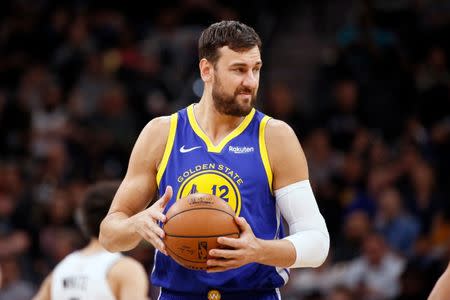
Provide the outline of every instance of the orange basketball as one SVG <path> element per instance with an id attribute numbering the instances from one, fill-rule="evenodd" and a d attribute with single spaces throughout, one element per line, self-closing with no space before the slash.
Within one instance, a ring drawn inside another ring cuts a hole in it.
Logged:
<path id="1" fill-rule="evenodd" d="M 213 195 L 207 194 L 195 193 L 187 196 L 176 201 L 168 211 L 166 215 L 167 220 L 163 228 L 165 232 L 165 236 L 164 240 L 168 254 L 181 265 L 189 269 L 196 270 L 206 270 L 206 262 L 209 257 L 209 250 L 216 248 L 223 248 L 225 247 L 217 242 L 217 238 L 222 236 L 239 238 L 239 229 L 234 220 L 235 214 L 229 205 L 223 200 Z"/>

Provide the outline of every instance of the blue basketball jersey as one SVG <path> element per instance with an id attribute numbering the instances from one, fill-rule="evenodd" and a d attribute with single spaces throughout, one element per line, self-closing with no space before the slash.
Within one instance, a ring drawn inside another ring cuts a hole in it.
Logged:
<path id="1" fill-rule="evenodd" d="M 174 195 L 166 207 L 166 212 L 176 200 L 196 192 L 214 194 L 228 203 L 238 216 L 244 217 L 250 225 L 257 238 L 268 240 L 283 238 L 281 217 L 272 192 L 272 173 L 269 163 L 264 137 L 265 127 L 269 117 L 254 109 L 246 116 L 239 126 L 217 145 L 213 144 L 199 126 L 195 118 L 192 104 L 186 108 L 172 115 L 168 140 L 157 175 L 158 191 L 162 195 L 168 185 L 172 186 Z M 190 293 L 206 293 L 213 288 L 222 292 L 272 290 L 285 284 L 288 278 L 288 270 L 254 263 L 249 264 L 236 269 L 218 273 L 190 270 L 181 266 L 169 257 L 157 251 L 151 279 L 153 284 L 169 290 Z"/>

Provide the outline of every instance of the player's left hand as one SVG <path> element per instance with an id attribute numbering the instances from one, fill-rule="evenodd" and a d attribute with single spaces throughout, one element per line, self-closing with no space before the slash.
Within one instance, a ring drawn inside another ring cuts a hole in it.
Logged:
<path id="1" fill-rule="evenodd" d="M 210 256 L 214 257 L 207 260 L 207 272 L 220 272 L 240 267 L 240 266 L 257 261 L 257 257 L 261 254 L 261 246 L 259 241 L 254 234 L 251 227 L 243 217 L 235 217 L 235 220 L 241 231 L 239 238 L 218 237 L 218 243 L 233 249 L 213 249 L 209 251 Z"/>

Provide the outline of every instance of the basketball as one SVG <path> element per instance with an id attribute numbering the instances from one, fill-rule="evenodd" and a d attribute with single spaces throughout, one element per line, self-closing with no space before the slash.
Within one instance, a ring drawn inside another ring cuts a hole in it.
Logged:
<path id="1" fill-rule="evenodd" d="M 234 220 L 235 214 L 229 205 L 223 200 L 213 195 L 208 194 L 196 193 L 177 200 L 168 211 L 166 215 L 167 219 L 164 225 L 165 236 L 164 240 L 168 254 L 177 262 L 181 265 L 189 269 L 196 270 L 206 270 L 206 262 L 209 257 L 209 250 L 216 248 L 226 248 L 217 242 L 217 238 L 221 236 L 232 237 L 236 238 L 239 237 L 239 229 Z"/>

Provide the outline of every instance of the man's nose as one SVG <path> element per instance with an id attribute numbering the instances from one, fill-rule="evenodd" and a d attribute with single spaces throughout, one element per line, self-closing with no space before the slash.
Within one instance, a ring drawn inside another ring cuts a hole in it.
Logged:
<path id="1" fill-rule="evenodd" d="M 255 89 L 258 83 L 258 80 L 254 73 L 253 74 L 252 70 L 249 70 L 246 74 L 246 75 L 243 82 L 243 86 L 253 89 Z"/>

